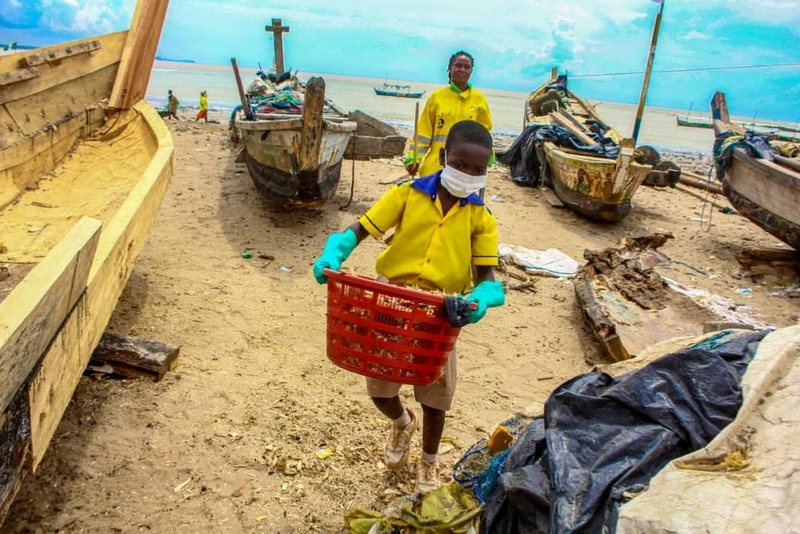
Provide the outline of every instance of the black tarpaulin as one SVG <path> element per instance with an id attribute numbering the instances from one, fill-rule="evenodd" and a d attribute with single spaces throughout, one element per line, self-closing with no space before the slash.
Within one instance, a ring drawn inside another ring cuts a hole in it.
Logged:
<path id="1" fill-rule="evenodd" d="M 639 369 L 615 378 L 599 372 L 582 375 L 560 386 L 546 402 L 544 418 L 533 422 L 515 442 L 484 511 L 483 532 L 498 533 L 529 532 L 573 533 L 615 532 L 618 505 L 647 487 L 650 478 L 670 461 L 705 445 L 735 418 L 742 401 L 741 378 L 760 341 L 769 331 L 733 335 L 727 330 L 691 348 L 664 356 Z"/>

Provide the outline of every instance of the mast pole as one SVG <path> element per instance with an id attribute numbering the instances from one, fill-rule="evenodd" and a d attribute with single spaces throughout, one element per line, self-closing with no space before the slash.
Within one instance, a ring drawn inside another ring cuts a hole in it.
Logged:
<path id="1" fill-rule="evenodd" d="M 664 5 L 666 0 L 660 0 L 660 7 L 655 20 L 646 70 L 644 77 L 639 101 L 637 109 L 634 127 L 632 137 L 635 145 L 638 138 L 649 85 L 650 79 L 660 27 Z"/>

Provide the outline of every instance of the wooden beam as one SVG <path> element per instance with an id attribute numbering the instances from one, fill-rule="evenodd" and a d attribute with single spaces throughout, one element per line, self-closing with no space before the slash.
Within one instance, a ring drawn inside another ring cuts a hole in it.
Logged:
<path id="1" fill-rule="evenodd" d="M 106 332 L 102 337 L 99 344 L 95 349 L 91 357 L 91 364 L 100 366 L 107 365 L 111 367 L 116 374 L 132 378 L 147 377 L 159 382 L 166 372 L 174 368 L 179 352 L 179 348 L 159 342 L 139 339 L 131 336 Z"/>
<path id="2" fill-rule="evenodd" d="M 280 76 L 285 73 L 283 46 L 283 33 L 287 33 L 290 31 L 290 27 L 282 25 L 281 19 L 273 18 L 271 22 L 271 26 L 266 26 L 265 31 L 273 33 L 274 39 L 274 49 L 275 67 L 277 76 Z"/>
<path id="3" fill-rule="evenodd" d="M 61 60 L 78 55 L 93 52 L 100 49 L 102 46 L 100 40 L 95 39 L 65 46 L 61 48 L 46 50 L 20 59 L 20 65 L 23 67 L 32 67 Z"/>
<path id="4" fill-rule="evenodd" d="M 706 179 L 699 180 L 691 176 L 687 176 L 682 171 L 682 173 L 678 180 L 679 183 L 696 188 L 696 189 L 705 190 L 715 194 L 724 194 L 721 186 L 717 184 L 708 182 Z"/>
<path id="5" fill-rule="evenodd" d="M 325 82 L 322 77 L 313 77 L 306 83 L 303 108 L 303 128 L 301 133 L 300 146 L 297 151 L 298 157 L 298 169 L 303 170 L 315 169 L 319 164 L 319 158 L 324 124 L 323 117 Z"/>
<path id="6" fill-rule="evenodd" d="M 145 243 L 171 176 L 174 147 L 168 128 L 149 104 L 141 102 L 134 107 L 143 117 L 159 147 L 139 182 L 132 190 L 102 233 L 90 274 L 86 290 L 67 318 L 33 378 L 29 390 L 29 401 L 31 412 L 31 453 L 29 469 L 35 471 L 42 459 L 93 351 L 100 339 L 133 268 L 134 263 Z"/>
<path id="7" fill-rule="evenodd" d="M 236 58 L 231 58 L 231 63 L 234 74 L 241 105 L 246 119 L 249 121 L 255 120 L 256 118 L 251 108 L 245 92 L 238 65 Z"/>
<path id="8" fill-rule="evenodd" d="M 39 70 L 32 67 L 19 69 L 4 73 L 0 73 L 0 86 L 5 86 L 31 79 L 39 76 Z"/>
<path id="9" fill-rule="evenodd" d="M 0 412 L 4 410 L 41 358 L 63 321 L 84 291 L 99 239 L 102 222 L 84 216 L 51 251 L 14 289 L 0 304 L 0 406 Z"/>
<path id="10" fill-rule="evenodd" d="M 116 78 L 109 102 L 109 107 L 117 109 L 128 109 L 140 100 L 144 98 L 167 11 L 169 0 L 139 0 L 132 21 Z"/>
<path id="11" fill-rule="evenodd" d="M 585 144 L 589 146 L 597 144 L 597 142 L 586 133 L 583 129 L 579 128 L 571 121 L 567 119 L 558 113 L 552 111 L 549 115 L 550 119 L 557 124 L 567 129 L 575 135 Z"/>

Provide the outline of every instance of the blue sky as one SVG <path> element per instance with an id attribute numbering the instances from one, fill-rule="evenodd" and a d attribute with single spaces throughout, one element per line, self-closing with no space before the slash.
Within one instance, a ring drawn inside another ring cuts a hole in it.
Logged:
<path id="1" fill-rule="evenodd" d="M 484 0 L 383 2 L 370 0 L 278 0 L 172 0 L 158 53 L 164 57 L 192 59 L 201 63 L 226 64 L 233 55 L 245 66 L 272 64 L 272 39 L 263 29 L 272 17 L 281 18 L 292 30 L 285 38 L 286 64 L 302 71 L 427 81 L 445 81 L 446 60 L 454 50 L 469 49 L 477 60 L 472 82 L 478 87 L 527 91 L 538 85 L 556 64 L 573 75 L 571 87 L 586 98 L 635 103 L 641 84 L 641 75 L 584 79 L 578 75 L 643 71 L 652 28 L 658 5 L 650 0 L 509 0 L 495 3 Z M 667 0 L 655 65 L 656 70 L 771 64 L 800 63 L 800 0 Z M 647 104 L 707 111 L 707 103 L 714 90 L 726 91 L 731 109 L 739 115 L 795 121 L 800 117 L 800 66 L 765 69 L 654 74 Z M 42 45 L 128 27 L 134 0 L 0 0 L 0 42 Z"/>

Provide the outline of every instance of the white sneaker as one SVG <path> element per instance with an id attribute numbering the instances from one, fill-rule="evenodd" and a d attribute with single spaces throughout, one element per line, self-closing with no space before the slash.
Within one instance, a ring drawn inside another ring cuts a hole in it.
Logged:
<path id="1" fill-rule="evenodd" d="M 418 463 L 417 478 L 416 486 L 418 491 L 426 493 L 439 487 L 441 484 L 439 477 L 438 460 L 430 463 L 422 459 L 420 459 Z"/>
<path id="2" fill-rule="evenodd" d="M 393 470 L 399 469 L 406 465 L 410 454 L 410 450 L 411 440 L 416 429 L 417 421 L 412 409 L 406 408 L 411 420 L 405 427 L 397 429 L 392 423 L 389 437 L 385 451 L 385 464 L 388 469 Z"/>

